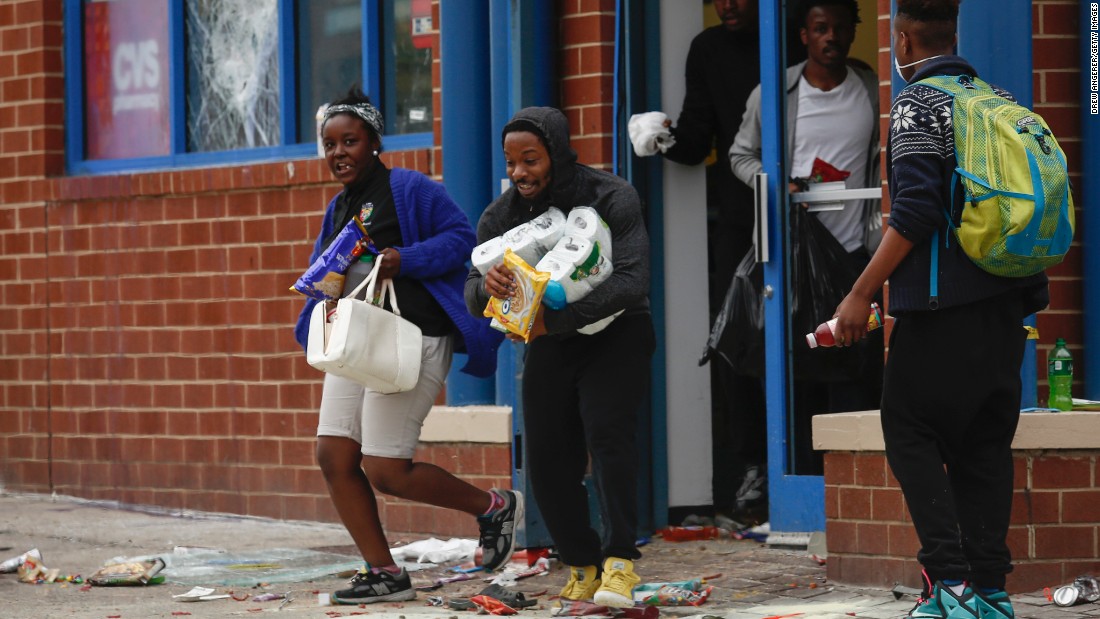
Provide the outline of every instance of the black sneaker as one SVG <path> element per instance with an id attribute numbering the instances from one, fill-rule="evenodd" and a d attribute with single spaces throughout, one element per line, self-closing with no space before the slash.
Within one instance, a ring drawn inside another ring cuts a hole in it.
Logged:
<path id="1" fill-rule="evenodd" d="M 480 530 L 479 544 L 482 551 L 482 566 L 488 571 L 494 571 L 504 566 L 510 560 L 515 548 L 515 531 L 518 523 L 522 523 L 523 513 L 523 498 L 521 493 L 509 490 L 492 489 L 489 491 L 504 499 L 504 506 L 489 514 L 477 517 Z"/>
<path id="2" fill-rule="evenodd" d="M 332 598 L 334 603 L 350 605 L 413 600 L 417 596 L 411 585 L 411 581 L 405 568 L 401 568 L 401 572 L 395 575 L 386 570 L 372 571 L 368 569 L 360 569 L 349 581 L 349 588 L 334 592 Z"/>

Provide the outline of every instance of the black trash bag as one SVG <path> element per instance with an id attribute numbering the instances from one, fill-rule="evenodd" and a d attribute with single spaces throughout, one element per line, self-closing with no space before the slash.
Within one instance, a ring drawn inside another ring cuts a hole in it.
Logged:
<path id="1" fill-rule="evenodd" d="M 859 275 L 845 249 L 819 220 L 815 215 L 798 205 L 792 205 L 790 218 L 793 291 L 789 310 L 791 314 L 791 338 L 794 355 L 794 379 L 828 382 L 860 378 L 865 352 L 865 340 L 852 347 L 833 347 L 810 349 L 804 335 L 813 332 L 820 324 L 831 319 L 840 303 L 851 289 Z"/>
<path id="2" fill-rule="evenodd" d="M 792 292 L 789 310 L 792 316 L 790 338 L 792 343 L 794 379 L 830 382 L 859 378 L 862 370 L 865 340 L 855 347 L 810 349 L 804 338 L 804 334 L 813 332 L 819 324 L 832 318 L 836 308 L 850 290 L 859 275 L 843 247 L 814 215 L 798 205 L 792 205 L 790 215 Z M 760 378 L 764 376 L 764 322 L 762 265 L 756 263 L 754 248 L 739 263 L 714 323 L 699 365 L 721 357 L 735 373 Z"/>
<path id="3" fill-rule="evenodd" d="M 760 378 L 764 376 L 763 289 L 762 265 L 756 263 L 755 248 L 750 248 L 737 267 L 726 293 L 723 303 L 715 319 L 702 356 L 699 362 L 700 367 L 717 357 L 728 363 L 735 373 Z"/>

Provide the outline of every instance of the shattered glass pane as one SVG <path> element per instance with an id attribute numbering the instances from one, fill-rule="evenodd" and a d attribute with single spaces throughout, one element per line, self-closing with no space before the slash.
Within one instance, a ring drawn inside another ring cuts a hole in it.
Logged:
<path id="1" fill-rule="evenodd" d="M 186 0 L 187 120 L 187 142 L 189 151 L 215 151 L 277 145 L 280 141 L 280 116 L 277 0 Z"/>

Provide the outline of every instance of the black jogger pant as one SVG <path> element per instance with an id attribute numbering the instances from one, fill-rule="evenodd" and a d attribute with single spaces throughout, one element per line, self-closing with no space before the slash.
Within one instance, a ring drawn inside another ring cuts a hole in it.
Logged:
<path id="1" fill-rule="evenodd" d="M 921 546 L 917 557 L 931 580 L 964 579 L 982 587 L 1002 587 L 1012 567 L 1006 539 L 1010 518 L 1013 487 L 1013 462 L 1011 444 L 1019 420 L 1021 389 L 1020 371 L 1026 335 L 1022 325 L 1022 301 L 1018 291 L 962 306 L 900 315 L 894 324 L 885 374 L 881 418 L 888 462 L 903 491 Z"/>
<path id="2" fill-rule="evenodd" d="M 607 556 L 631 559 L 641 557 L 636 548 L 638 455 L 636 445 L 636 414 L 648 391 L 655 337 L 649 313 L 621 315 L 600 333 L 562 338 L 546 336 L 535 339 L 528 348 L 523 377 L 523 401 L 527 460 L 534 496 L 562 561 L 571 566 L 600 565 Z M 591 527 L 587 492 L 583 482 L 589 457 L 605 531 L 604 539 Z"/>

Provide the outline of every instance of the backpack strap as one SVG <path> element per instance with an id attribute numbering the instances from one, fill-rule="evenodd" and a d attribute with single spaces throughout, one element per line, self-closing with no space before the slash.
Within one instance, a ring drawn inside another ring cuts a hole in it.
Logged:
<path id="1" fill-rule="evenodd" d="M 939 227 L 933 231 L 931 242 L 930 256 L 929 293 L 929 308 L 935 310 L 939 308 L 938 295 L 938 268 L 940 247 L 939 240 Z M 963 171 L 957 167 L 951 178 L 949 198 L 952 206 L 944 210 L 946 225 L 949 230 L 945 232 L 954 231 L 956 227 L 953 220 L 953 208 L 959 176 Z M 949 247 L 951 234 L 945 233 L 944 238 L 944 247 Z M 967 192 L 964 185 L 964 192 L 962 208 L 964 208 L 968 200 Z"/>
<path id="2" fill-rule="evenodd" d="M 938 281 L 939 237 L 939 231 L 937 228 L 932 235 L 932 245 L 930 253 L 931 257 L 930 266 L 929 308 L 933 310 L 938 309 L 939 305 L 938 298 Z"/>

